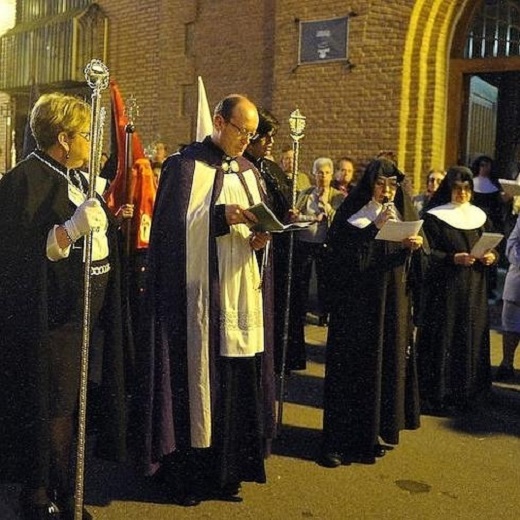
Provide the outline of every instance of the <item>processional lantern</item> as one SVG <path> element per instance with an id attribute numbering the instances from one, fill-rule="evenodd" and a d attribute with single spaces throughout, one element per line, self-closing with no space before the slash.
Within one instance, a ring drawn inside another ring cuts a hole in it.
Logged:
<path id="1" fill-rule="evenodd" d="M 289 118 L 290 131 L 290 135 L 293 141 L 293 148 L 294 154 L 293 158 L 292 193 L 292 208 L 295 209 L 296 204 L 297 184 L 297 180 L 299 165 L 299 142 L 304 136 L 304 132 L 306 124 L 306 117 L 302 115 L 298 108 L 292 112 Z"/>

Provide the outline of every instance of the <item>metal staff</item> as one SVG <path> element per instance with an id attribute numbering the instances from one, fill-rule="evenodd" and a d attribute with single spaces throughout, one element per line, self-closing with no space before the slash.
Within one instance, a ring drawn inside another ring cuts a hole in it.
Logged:
<path id="1" fill-rule="evenodd" d="M 132 226 L 133 218 L 123 220 L 124 253 L 122 260 L 122 313 L 124 320 L 124 338 L 128 348 L 129 354 L 127 361 L 133 373 L 135 361 L 135 355 L 131 301 L 131 293 L 130 289 L 132 276 L 131 242 L 132 236 Z M 123 204 L 133 204 L 135 184 L 135 177 L 133 174 L 133 137 L 135 130 L 134 115 L 138 115 L 138 108 L 136 100 L 133 95 L 126 101 L 124 114 L 127 116 L 127 123 L 125 126 L 125 154 L 123 174 L 124 174 L 123 193 Z"/>
<path id="2" fill-rule="evenodd" d="M 134 116 L 134 112 L 137 116 L 138 107 L 137 106 L 136 99 L 132 96 L 130 96 L 125 105 L 125 114 L 127 115 L 128 121 L 125 127 L 125 167 L 124 171 L 125 177 L 125 181 L 124 204 L 132 204 L 133 200 L 133 191 L 134 185 L 132 176 L 133 156 L 132 138 L 135 131 Z M 125 236 L 125 251 L 127 259 L 129 258 L 131 246 L 131 219 L 127 219 L 124 224 Z"/>
<path id="3" fill-rule="evenodd" d="M 80 382 L 78 421 L 78 433 L 76 459 L 75 502 L 74 515 L 74 520 L 82 520 L 83 507 L 86 428 L 88 368 L 90 338 L 91 304 L 91 279 L 90 275 L 92 259 L 92 232 L 85 237 L 84 274 L 84 302 L 83 313 Z M 93 59 L 85 68 L 84 72 L 87 83 L 92 89 L 92 103 L 90 133 L 91 138 L 89 160 L 89 174 L 88 199 L 95 196 L 96 175 L 100 168 L 100 153 L 102 129 L 100 124 L 101 118 L 101 90 L 108 88 L 109 77 L 108 68 L 99 60 Z"/>
<path id="4" fill-rule="evenodd" d="M 291 304 L 292 280 L 294 243 L 294 233 L 290 231 L 289 236 L 288 258 L 287 256 L 288 267 L 286 293 L 286 303 L 284 311 L 284 317 L 282 343 L 282 356 L 280 374 L 279 396 L 278 403 L 277 426 L 277 431 L 279 434 L 283 421 L 283 413 L 285 386 L 285 371 L 289 337 L 290 308 Z M 296 210 L 297 181 L 299 154 L 299 141 L 304 137 L 304 133 L 306 119 L 297 108 L 289 117 L 290 133 L 293 143 L 293 149 L 294 153 L 293 162 L 292 191 L 292 210 Z"/>

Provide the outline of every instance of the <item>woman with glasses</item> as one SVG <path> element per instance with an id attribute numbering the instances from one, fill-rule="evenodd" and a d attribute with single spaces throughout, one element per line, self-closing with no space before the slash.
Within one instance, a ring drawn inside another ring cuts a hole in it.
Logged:
<path id="1" fill-rule="evenodd" d="M 494 250 L 486 251 L 483 255 L 473 256 L 472 249 L 485 230 L 492 227 L 485 212 L 472 203 L 473 191 L 473 175 L 467 167 L 455 166 L 449 169 L 444 180 L 426 208 L 424 216 L 424 230 L 431 249 L 429 267 L 424 282 L 424 306 L 421 325 L 418 330 L 418 342 L 417 346 L 420 389 L 423 412 L 443 415 L 463 410 L 490 388 L 490 346 L 487 293 L 487 271 L 496 263 L 498 255 Z"/>
<path id="2" fill-rule="evenodd" d="M 92 233 L 92 249 L 90 317 L 92 325 L 99 319 L 104 332 L 105 345 L 90 344 L 89 391 L 89 409 L 97 411 L 98 453 L 113 459 L 124 457 L 125 418 L 118 263 L 116 241 L 117 221 L 110 214 L 101 197 L 87 198 L 87 179 L 80 170 L 90 159 L 91 106 L 76 97 L 55 93 L 42 95 L 31 110 L 30 123 L 38 148 L 0 180 L 0 233 L 2 237 L 0 252 L 0 365 L 2 369 L 0 381 L 0 463 L 2 480 L 22 483 L 21 502 L 24 520 L 72 519 L 74 515 L 74 483 L 70 468 L 78 399 L 83 328 L 83 281 L 85 236 Z M 92 518 L 85 509 L 83 519 Z"/>
<path id="3" fill-rule="evenodd" d="M 438 188 L 443 179 L 446 174 L 445 170 L 439 169 L 431 169 L 428 173 L 426 180 L 426 190 L 422 193 L 413 197 L 412 200 L 415 207 L 421 217 L 423 212 L 424 207 L 429 201 Z"/>
<path id="4" fill-rule="evenodd" d="M 327 237 L 327 251 L 331 310 L 326 355 L 322 451 L 319 461 L 323 466 L 332 468 L 353 462 L 372 464 L 386 453 L 384 444 L 398 444 L 400 430 L 419 427 L 417 386 L 412 339 L 411 296 L 412 284 L 410 266 L 414 264 L 423 242 L 422 236 L 409 236 L 399 243 L 375 239 L 379 231 L 389 220 L 417 220 L 417 215 L 410 200 L 399 185 L 405 177 L 390 160 L 382 158 L 370 162 L 360 181 L 338 210 Z"/>

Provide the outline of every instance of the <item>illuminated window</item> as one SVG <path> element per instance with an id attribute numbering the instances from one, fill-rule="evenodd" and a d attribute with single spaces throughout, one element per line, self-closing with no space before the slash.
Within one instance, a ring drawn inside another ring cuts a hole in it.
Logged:
<path id="1" fill-rule="evenodd" d="M 480 10 L 477 11 L 469 30 L 465 53 L 465 58 L 482 58 L 520 56 L 520 6 L 518 2 L 513 0 L 484 0 Z"/>

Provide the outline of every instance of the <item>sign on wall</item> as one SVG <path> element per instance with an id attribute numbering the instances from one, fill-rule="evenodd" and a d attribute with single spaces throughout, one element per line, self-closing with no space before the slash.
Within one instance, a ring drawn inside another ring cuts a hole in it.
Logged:
<path id="1" fill-rule="evenodd" d="M 348 26 L 349 16 L 344 17 L 315 21 L 300 22 L 300 30 L 299 53 L 298 64 L 332 61 L 348 61 Z"/>

